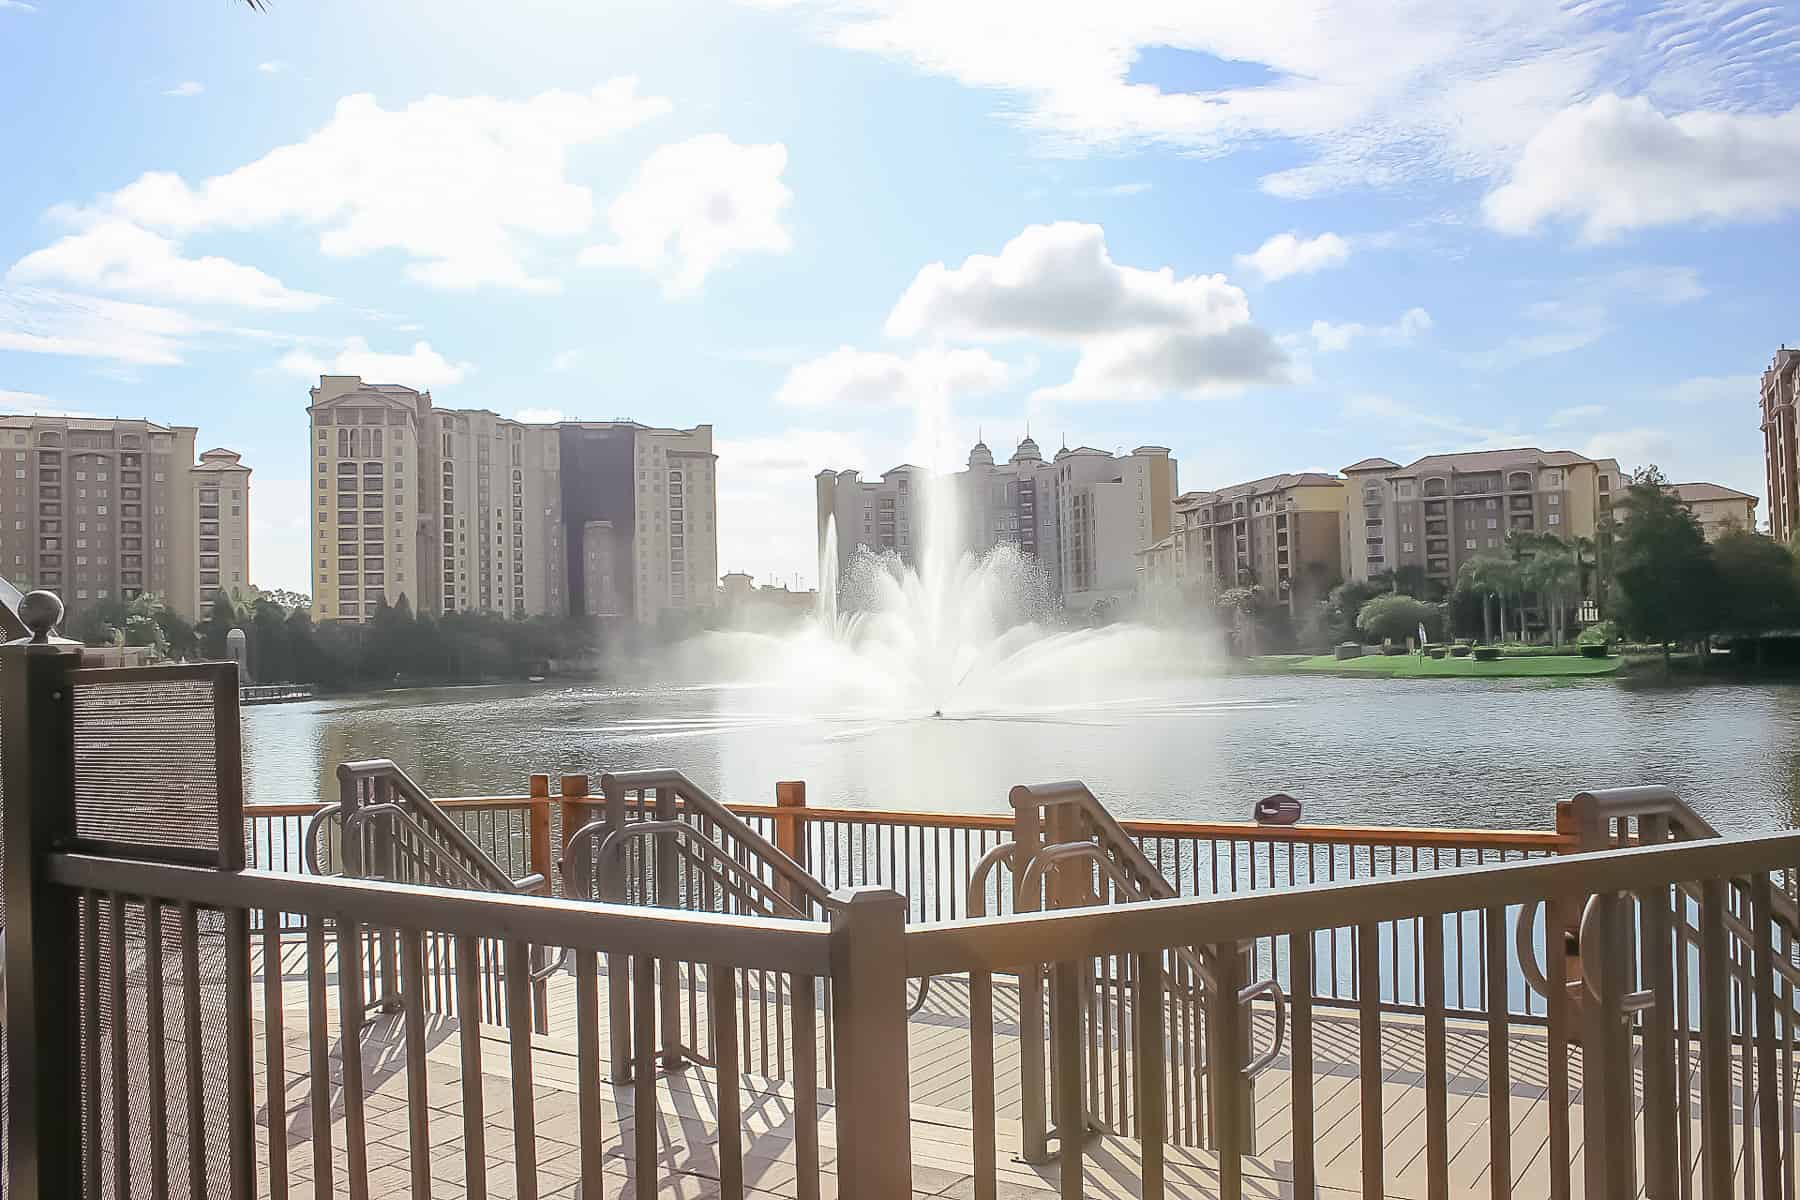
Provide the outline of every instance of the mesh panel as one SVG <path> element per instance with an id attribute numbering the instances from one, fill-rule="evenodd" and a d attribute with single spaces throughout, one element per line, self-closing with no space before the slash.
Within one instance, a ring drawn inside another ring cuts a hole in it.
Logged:
<path id="1" fill-rule="evenodd" d="M 145 907 L 137 902 L 126 903 L 122 940 L 116 936 L 114 896 L 84 897 L 81 933 L 83 1147 L 89 1194 L 109 1200 L 151 1195 L 157 1169 L 152 1148 L 161 1148 L 166 1195 L 226 1195 L 230 1177 L 227 1059 L 227 969 L 224 918 L 218 913 L 196 912 L 188 924 L 176 908 L 161 909 L 160 963 L 152 965 Z M 115 1034 L 124 1032 L 124 1127 L 120 1123 L 116 1086 Z M 151 1010 L 153 992 L 162 1003 L 160 1036 L 154 1031 Z M 163 1077 L 158 1097 L 153 1062 L 159 1063 Z M 198 1080 L 189 1078 L 197 1064 Z"/>
<path id="2" fill-rule="evenodd" d="M 228 867 L 243 865 L 241 772 L 235 698 L 235 667 L 229 663 L 183 667 L 79 671 L 75 673 L 74 716 L 76 743 L 76 836 L 162 857 Z"/>

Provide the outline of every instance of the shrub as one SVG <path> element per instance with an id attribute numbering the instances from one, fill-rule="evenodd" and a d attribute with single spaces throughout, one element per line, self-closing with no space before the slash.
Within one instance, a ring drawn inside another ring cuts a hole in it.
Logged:
<path id="1" fill-rule="evenodd" d="M 1392 656 L 1403 655 L 1408 652 L 1405 646 L 1403 645 L 1390 642 L 1383 645 L 1381 653 L 1386 656 Z"/>
<path id="2" fill-rule="evenodd" d="M 1450 648 L 1450 654 L 1454 657 L 1468 657 L 1471 653 L 1473 648 L 1471 643 L 1460 641 Z"/>
<path id="3" fill-rule="evenodd" d="M 1577 644 L 1584 647 L 1592 645 L 1607 645 L 1618 641 L 1618 632 L 1616 623 L 1610 620 L 1604 620 L 1589 626 L 1577 636 Z"/>
<path id="4" fill-rule="evenodd" d="M 1501 648 L 1494 646 L 1477 646 L 1472 649 L 1474 660 L 1487 662 L 1498 661 L 1502 656 Z"/>
<path id="5" fill-rule="evenodd" d="M 1580 652 L 1583 657 L 1601 659 L 1609 657 L 1610 651 L 1610 646 L 1602 642 L 1583 642 L 1580 647 Z"/>

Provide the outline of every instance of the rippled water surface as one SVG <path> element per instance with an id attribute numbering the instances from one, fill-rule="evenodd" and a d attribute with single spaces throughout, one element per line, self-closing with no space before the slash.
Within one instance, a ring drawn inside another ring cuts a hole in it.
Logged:
<path id="1" fill-rule="evenodd" d="M 424 689 L 244 710 L 247 784 L 252 803 L 330 797 L 334 764 L 355 758 L 392 757 L 435 794 L 522 794 L 527 775 L 676 766 L 726 800 L 768 801 L 778 779 L 805 779 L 811 804 L 854 807 L 1002 811 L 1007 789 L 1017 783 L 1079 777 L 1123 816 L 1240 819 L 1257 796 L 1283 789 L 1303 799 L 1308 820 L 1368 824 L 1546 827 L 1553 801 L 1581 788 L 1633 783 L 1669 783 L 1718 825 L 1730 829 L 1790 827 L 1800 786 L 1800 687 L 1773 685 L 1664 688 L 1612 682 L 1360 680 L 1213 676 L 1149 686 L 1135 694 L 1062 703 L 1060 686 L 1046 682 L 1028 705 L 904 718 L 794 704 L 778 689 L 726 685 L 652 689 L 555 686 Z"/>

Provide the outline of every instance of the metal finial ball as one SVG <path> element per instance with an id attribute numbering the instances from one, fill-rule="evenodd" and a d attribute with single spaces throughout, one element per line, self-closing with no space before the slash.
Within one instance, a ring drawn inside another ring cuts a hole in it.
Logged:
<path id="1" fill-rule="evenodd" d="M 32 633 L 34 642 L 46 642 L 64 615 L 64 604 L 55 593 L 43 590 L 35 590 L 25 595 L 19 603 L 18 614 L 21 621 Z"/>

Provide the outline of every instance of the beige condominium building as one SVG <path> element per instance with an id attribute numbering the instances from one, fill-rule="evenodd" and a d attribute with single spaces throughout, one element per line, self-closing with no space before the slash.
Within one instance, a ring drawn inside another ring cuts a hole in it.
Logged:
<path id="1" fill-rule="evenodd" d="M 1256 586 L 1292 611 L 1318 600 L 1343 576 L 1344 480 L 1313 471 L 1272 476 L 1212 491 L 1182 494 L 1175 503 L 1175 529 L 1166 551 L 1173 559 L 1172 577 L 1183 586 L 1199 586 L 1212 595 L 1238 586 Z"/>
<path id="2" fill-rule="evenodd" d="M 438 409 L 429 393 L 395 385 L 367 384 L 356 376 L 324 376 L 312 391 L 314 616 L 322 620 L 361 621 L 404 596 L 414 608 L 438 614 L 477 611 L 514 615 L 584 615 L 654 622 L 664 612 L 710 607 L 714 600 L 716 484 L 710 425 L 690 430 L 655 429 L 632 422 L 521 423 L 484 410 Z"/>
<path id="3" fill-rule="evenodd" d="M 1595 536 L 1600 516 L 1613 508 L 1613 494 L 1624 486 L 1617 461 L 1592 459 L 1567 450 L 1527 448 L 1429 455 L 1403 467 L 1384 458 L 1368 458 L 1343 469 L 1348 485 L 1343 551 L 1345 578 L 1360 581 L 1408 566 L 1420 567 L 1429 581 L 1452 588 L 1461 563 L 1479 555 L 1503 553 L 1509 532 L 1548 532 L 1566 539 Z"/>
<path id="4" fill-rule="evenodd" d="M 1167 447 L 1140 446 L 1127 455 L 1116 456 L 1086 446 L 1059 450 L 1053 460 L 1051 478 L 1056 521 L 1057 575 L 1065 602 L 1076 607 L 1135 590 L 1143 564 L 1138 552 L 1168 537 L 1172 532 L 1179 466 Z"/>
<path id="5" fill-rule="evenodd" d="M 1764 438 L 1769 534 L 1778 541 L 1789 542 L 1800 530 L 1800 445 L 1796 441 L 1796 404 L 1800 399 L 1800 350 L 1782 345 L 1761 378 L 1760 401 L 1761 426 Z"/>
<path id="6" fill-rule="evenodd" d="M 0 449 L 10 473 L 0 490 L 0 573 L 21 589 L 40 587 L 58 592 L 72 616 L 91 605 L 153 593 L 188 620 L 201 618 L 219 588 L 245 590 L 249 583 L 248 526 L 250 470 L 232 450 L 212 450 L 195 463 L 196 429 L 139 420 L 0 415 Z"/>
<path id="7" fill-rule="evenodd" d="M 1755 511 L 1758 503 L 1758 497 L 1715 483 L 1696 482 L 1669 485 L 1669 489 L 1698 520 L 1708 541 L 1714 541 L 1731 530 L 1754 531 L 1756 527 Z"/>

